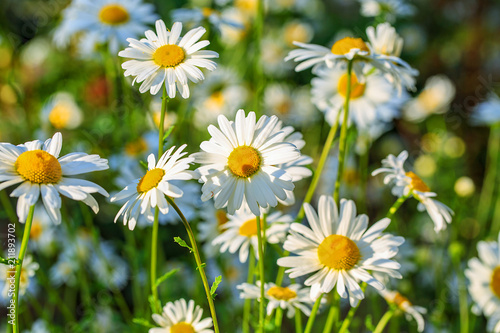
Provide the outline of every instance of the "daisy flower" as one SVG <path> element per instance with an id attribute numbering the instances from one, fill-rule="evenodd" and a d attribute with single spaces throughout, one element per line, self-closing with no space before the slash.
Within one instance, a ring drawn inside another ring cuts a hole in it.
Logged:
<path id="1" fill-rule="evenodd" d="M 55 129 L 76 129 L 82 122 L 82 112 L 76 103 L 72 95 L 65 92 L 59 92 L 50 97 L 49 101 L 43 106 L 41 113 L 41 118 L 42 122 L 49 122 Z"/>
<path id="2" fill-rule="evenodd" d="M 449 108 L 452 101 L 455 96 L 455 87 L 452 81 L 444 75 L 438 75 L 428 78 L 422 91 L 418 96 L 410 100 L 403 108 L 403 114 L 407 120 L 414 122 L 420 122 L 424 120 L 429 116 L 433 114 L 441 114 L 446 112 Z"/>
<path id="3" fill-rule="evenodd" d="M 148 156 L 148 170 L 142 178 L 137 179 L 111 198 L 111 202 L 127 199 L 126 203 L 122 207 L 117 214 L 115 218 L 115 223 L 123 214 L 123 221 L 124 225 L 128 224 L 129 229 L 133 230 L 137 223 L 139 216 L 143 215 L 147 220 L 152 222 L 154 219 L 154 208 L 158 207 L 161 214 L 167 214 L 169 211 L 169 205 L 164 195 L 174 198 L 178 198 L 182 197 L 183 193 L 181 189 L 170 182 L 173 180 L 187 180 L 192 179 L 193 173 L 188 170 L 189 164 L 195 160 L 191 157 L 181 158 L 188 153 L 182 152 L 187 145 L 183 144 L 174 152 L 175 146 L 166 151 L 157 162 L 153 153 Z"/>
<path id="4" fill-rule="evenodd" d="M 379 24 L 375 27 L 369 26 L 366 30 L 367 36 L 370 43 L 374 51 L 380 54 L 382 54 L 399 57 L 401 53 L 403 46 L 404 41 L 397 33 L 394 27 L 392 27 L 389 23 L 385 22 L 386 23 Z"/>
<path id="5" fill-rule="evenodd" d="M 258 246 L 257 227 L 256 216 L 247 207 L 243 207 L 233 215 L 228 215 L 229 220 L 220 227 L 223 232 L 212 241 L 212 245 L 220 245 L 220 252 L 223 253 L 227 251 L 234 253 L 239 250 L 239 260 L 243 263 L 247 261 L 250 245 L 253 249 L 256 257 L 258 260 Z M 277 211 L 266 216 L 266 220 L 267 224 L 265 233 L 267 242 L 271 244 L 276 244 L 284 241 L 290 225 L 293 220 L 291 216 L 283 214 Z M 260 221 L 262 229 L 264 226 L 264 219 L 262 215 Z"/>
<path id="6" fill-rule="evenodd" d="M 383 75 L 377 71 L 372 74 L 366 75 L 363 83 L 360 82 L 355 74 L 351 74 L 351 84 L 349 110 L 349 118 L 356 126 L 360 132 L 369 132 L 375 123 L 390 123 L 395 118 L 399 118 L 399 109 L 406 99 L 406 96 L 398 96 L 397 90 L 393 86 Z M 339 64 L 331 68 L 323 67 L 317 71 L 318 77 L 312 79 L 311 84 L 312 101 L 320 111 L 324 112 L 326 121 L 331 125 L 335 123 L 339 112 L 341 111 L 340 122 L 343 118 L 345 100 L 347 93 L 347 76 L 345 64 Z M 364 69 L 370 71 L 371 66 L 366 66 Z"/>
<path id="7" fill-rule="evenodd" d="M 418 306 L 413 305 L 408 299 L 396 291 L 392 291 L 385 289 L 378 292 L 390 304 L 395 304 L 405 315 L 408 320 L 414 319 L 417 324 L 417 328 L 418 332 L 423 332 L 425 327 L 425 322 L 422 314 L 424 314 L 428 311 L 425 308 Z"/>
<path id="8" fill-rule="evenodd" d="M 318 215 L 310 204 L 303 204 L 310 228 L 298 223 L 294 223 L 290 226 L 291 231 L 284 244 L 284 249 L 298 255 L 279 258 L 277 262 L 280 267 L 291 267 L 286 271 L 291 279 L 311 273 L 315 273 L 305 280 L 304 284 L 311 287 L 311 298 L 315 299 L 322 293 L 329 293 L 336 285 L 337 291 L 342 298 L 349 297 L 351 305 L 355 306 L 365 296 L 359 285 L 360 280 L 365 282 L 378 290 L 384 289 L 384 285 L 371 275 L 370 271 L 383 273 L 396 278 L 402 278 L 398 270 L 401 266 L 391 259 L 397 254 L 399 246 L 404 242 L 404 238 L 382 233 L 391 221 L 385 217 L 368 229 L 368 217 L 364 214 L 357 216 L 354 201 L 342 200 L 339 212 L 333 198 L 322 195 L 319 200 Z"/>
<path id="9" fill-rule="evenodd" d="M 22 265 L 19 282 L 19 295 L 24 295 L 30 284 L 30 279 L 35 276 L 35 271 L 39 269 L 39 264 L 33 261 L 33 257 L 27 254 L 22 263 Z M 0 282 L 3 282 L 2 297 L 5 299 L 10 299 L 10 294 L 12 294 L 12 290 L 10 290 L 11 284 L 15 278 L 15 269 L 10 269 L 8 265 L 1 264 L 0 267 Z"/>
<path id="10" fill-rule="evenodd" d="M 88 155 L 84 153 L 71 153 L 59 158 L 62 145 L 62 137 L 61 133 L 55 133 L 52 138 L 45 141 L 36 140 L 16 146 L 9 143 L 0 143 L 0 190 L 16 184 L 21 183 L 11 194 L 12 197 L 18 197 L 17 208 L 17 213 L 20 222 L 25 223 L 30 208 L 41 197 L 46 210 L 53 222 L 57 224 L 61 222 L 60 208 L 61 204 L 61 194 L 74 200 L 81 201 L 90 206 L 96 214 L 99 209 L 98 202 L 89 194 L 97 192 L 108 197 L 108 192 L 98 185 L 86 180 L 66 177 L 90 172 L 108 169 L 108 161 L 96 155 Z"/>
<path id="11" fill-rule="evenodd" d="M 392 185 L 392 194 L 399 197 L 411 195 L 419 201 L 418 210 L 427 212 L 435 224 L 434 230 L 437 232 L 446 229 L 446 223 L 451 223 L 453 211 L 447 206 L 433 198 L 438 195 L 433 192 L 429 188 L 418 175 L 411 171 L 405 172 L 404 163 L 408 157 L 408 151 L 403 151 L 396 157 L 391 154 L 385 159 L 382 162 L 383 167 L 372 171 L 372 177 L 385 172 L 384 183 Z"/>
<path id="12" fill-rule="evenodd" d="M 131 36 L 135 37 L 147 29 L 148 25 L 152 24 L 158 17 L 154 12 L 154 6 L 150 4 L 146 4 L 139 0 L 120 0 L 119 2 L 115 0 L 75 0 L 62 13 L 63 19 L 61 24 L 54 33 L 54 42 L 59 46 L 66 46 L 72 37 L 79 36 L 79 51 L 84 54 L 88 54 L 94 52 L 100 44 L 108 43 L 109 52 L 115 54 L 122 46 L 126 44 L 126 38 Z"/>
<path id="13" fill-rule="evenodd" d="M 171 31 L 167 30 L 165 23 L 161 20 L 156 20 L 156 33 L 150 30 L 145 32 L 146 38 L 139 41 L 133 38 L 128 38 L 129 47 L 119 52 L 118 56 L 135 59 L 124 62 L 121 67 L 125 70 L 124 76 L 135 76 L 132 84 L 142 82 L 139 91 L 143 93 L 149 90 L 153 96 L 159 92 L 164 82 L 169 98 L 175 98 L 177 88 L 183 98 L 188 98 L 190 94 L 188 80 L 196 82 L 204 80 L 204 75 L 198 67 L 205 68 L 211 71 L 215 70 L 217 64 L 209 58 L 218 58 L 218 53 L 201 49 L 209 45 L 209 41 L 198 41 L 206 31 L 204 27 L 200 27 L 190 30 L 181 38 L 182 23 L 178 22 L 174 23 Z"/>
<path id="14" fill-rule="evenodd" d="M 474 125 L 482 125 L 489 126 L 494 125 L 500 123 L 500 99 L 495 93 L 490 93 L 487 100 L 477 105 L 474 112 L 472 113 L 471 120 Z"/>
<path id="15" fill-rule="evenodd" d="M 474 303 L 473 312 L 478 313 L 483 313 L 488 317 L 500 312 L 500 249 L 499 245 L 500 239 L 500 233 L 497 241 L 482 241 L 478 242 L 477 247 L 479 258 L 473 258 L 468 261 L 468 268 L 464 271 L 469 282 L 468 291 Z"/>
<path id="16" fill-rule="evenodd" d="M 331 49 L 319 45 L 294 42 L 295 45 L 301 47 L 301 49 L 292 50 L 285 59 L 285 61 L 292 60 L 299 63 L 294 70 L 299 71 L 312 67 L 314 72 L 325 66 L 332 68 L 337 64 L 345 64 L 351 61 L 353 62 L 353 72 L 359 82 L 364 83 L 365 79 L 365 66 L 370 65 L 380 70 L 392 84 L 400 90 L 402 85 L 409 89 L 414 89 L 414 78 L 419 73 L 408 64 L 397 56 L 380 53 L 372 46 L 370 42 L 366 42 L 359 38 L 345 37 L 335 42 Z"/>
<path id="17" fill-rule="evenodd" d="M 202 190 L 202 200 L 206 201 L 214 197 L 214 204 L 217 209 L 225 207 L 231 215 L 246 202 L 254 215 L 260 216 L 260 208 L 275 207 L 278 203 L 278 199 L 285 200 L 287 196 L 286 191 L 290 191 L 294 188 L 292 176 L 278 165 L 297 160 L 301 155 L 293 144 L 284 141 L 286 134 L 282 131 L 274 132 L 279 118 L 262 116 L 257 123 L 255 113 L 250 111 L 247 117 L 243 110 L 238 110 L 236 120 L 231 122 L 223 115 L 218 116 L 218 121 L 220 129 L 210 124 L 208 130 L 212 137 L 209 141 L 204 141 L 200 146 L 203 152 L 192 154 L 196 162 L 204 165 L 197 169 L 200 175 L 200 182 L 204 183 Z"/>
<path id="18" fill-rule="evenodd" d="M 310 288 L 303 288 L 298 284 L 293 284 L 286 287 L 282 287 L 278 286 L 273 283 L 265 283 L 264 287 L 265 291 L 265 297 L 268 301 L 267 308 L 267 315 L 270 316 L 275 309 L 279 307 L 284 310 L 287 310 L 287 317 L 292 318 L 295 314 L 296 309 L 300 310 L 307 316 L 309 316 L 314 302 L 310 297 Z M 256 281 L 256 285 L 245 283 L 238 285 L 237 288 L 242 291 L 240 293 L 240 298 L 247 299 L 256 299 L 260 301 L 261 294 L 260 285 L 260 281 Z M 322 300 L 322 304 L 327 300 Z"/>
<path id="19" fill-rule="evenodd" d="M 212 327 L 212 319 L 210 318 L 201 319 L 202 317 L 203 311 L 201 307 L 195 304 L 193 300 L 186 302 L 183 298 L 174 302 L 168 302 L 163 308 L 163 314 L 153 314 L 152 318 L 160 327 L 150 329 L 149 333 L 183 332 L 202 333 L 211 333 L 215 332 L 209 327 Z"/>
<path id="20" fill-rule="evenodd" d="M 362 16 L 369 17 L 375 17 L 383 15 L 386 21 L 393 22 L 395 21 L 396 17 L 401 17 L 410 16 L 415 13 L 415 7 L 407 3 L 403 0 L 359 0 L 361 7 L 360 12 Z"/>
<path id="21" fill-rule="evenodd" d="M 499 311 L 495 313 L 490 317 L 489 318 L 487 324 L 487 331 L 489 332 L 500 333 L 500 311 Z"/>

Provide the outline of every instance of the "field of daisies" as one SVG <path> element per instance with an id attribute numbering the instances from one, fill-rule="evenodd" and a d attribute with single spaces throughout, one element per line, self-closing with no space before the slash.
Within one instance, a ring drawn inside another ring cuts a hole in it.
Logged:
<path id="1" fill-rule="evenodd" d="M 0 331 L 14 333 L 104 332 L 197 333 L 500 332 L 500 97 L 500 43 L 498 39 L 500 6 L 485 1 L 363 0 L 175 0 L 1 0 L 0 15 Z"/>

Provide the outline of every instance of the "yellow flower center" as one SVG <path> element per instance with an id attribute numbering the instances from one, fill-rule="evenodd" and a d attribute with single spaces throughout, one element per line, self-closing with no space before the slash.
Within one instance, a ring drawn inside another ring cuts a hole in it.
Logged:
<path id="1" fill-rule="evenodd" d="M 162 67 L 174 67 L 182 63 L 185 58 L 185 54 L 183 49 L 177 45 L 173 44 L 171 45 L 164 45 L 157 48 L 152 57 L 154 62 L 158 65 Z"/>
<path id="2" fill-rule="evenodd" d="M 227 217 L 226 211 L 221 209 L 218 209 L 215 214 L 217 222 L 218 227 L 220 227 L 226 223 L 227 223 L 229 219 Z"/>
<path id="3" fill-rule="evenodd" d="M 491 278 L 490 287 L 495 295 L 499 298 L 500 298 L 500 266 L 497 266 L 493 271 L 492 277 Z"/>
<path id="4" fill-rule="evenodd" d="M 357 79 L 356 75 L 353 73 L 351 74 L 350 87 L 350 99 L 356 99 L 364 95 L 366 84 L 361 84 Z M 347 91 L 348 87 L 347 88 L 348 81 L 347 74 L 343 74 L 345 75 L 342 75 L 338 82 L 338 86 L 337 87 L 338 91 L 341 95 L 345 97 L 347 95 Z"/>
<path id="5" fill-rule="evenodd" d="M 361 258 L 361 254 L 356 244 L 350 238 L 340 235 L 330 235 L 322 241 L 318 248 L 318 258 L 321 263 L 326 266 L 336 270 L 349 270 L 353 268 Z"/>
<path id="6" fill-rule="evenodd" d="M 160 168 L 154 168 L 156 169 L 149 170 L 140 180 L 137 186 L 137 192 L 139 193 L 143 193 L 148 191 L 154 188 L 158 185 L 165 174 L 165 170 L 164 170 Z"/>
<path id="7" fill-rule="evenodd" d="M 125 23 L 129 20 L 129 14 L 127 10 L 121 5 L 117 4 L 109 4 L 104 6 L 103 6 L 99 13 L 99 20 L 103 23 L 111 25 L 119 25 Z"/>
<path id="8" fill-rule="evenodd" d="M 203 7 L 201 10 L 203 17 L 207 18 L 211 15 L 217 12 L 213 9 L 208 7 Z"/>
<path id="9" fill-rule="evenodd" d="M 404 310 L 407 306 L 411 306 L 411 304 L 409 300 L 404 296 L 398 292 L 397 292 L 392 301 L 393 303 L 401 309 Z"/>
<path id="10" fill-rule="evenodd" d="M 231 172 L 236 176 L 244 178 L 249 177 L 256 173 L 260 168 L 261 162 L 261 158 L 259 152 L 255 148 L 248 146 L 239 146 L 232 151 L 228 158 L 228 166 Z"/>
<path id="11" fill-rule="evenodd" d="M 406 172 L 406 176 L 411 178 L 411 182 L 410 187 L 413 191 L 414 190 L 421 192 L 430 192 L 430 188 L 421 180 L 421 178 L 411 171 L 410 172 Z"/>
<path id="12" fill-rule="evenodd" d="M 58 102 L 50 112 L 48 118 L 50 122 L 54 127 L 58 129 L 65 128 L 69 122 L 71 118 L 71 111 L 68 107 L 68 106 Z"/>
<path id="13" fill-rule="evenodd" d="M 243 236 L 250 237 L 257 235 L 257 223 L 255 218 L 247 221 L 242 224 L 239 229 L 239 234 Z M 262 231 L 263 228 L 263 222 L 261 218 L 260 220 L 260 225 Z"/>
<path id="14" fill-rule="evenodd" d="M 170 333 L 195 333 L 195 331 L 192 325 L 188 323 L 184 322 L 180 322 L 170 327 Z"/>
<path id="15" fill-rule="evenodd" d="M 40 236 L 42 234 L 43 230 L 42 224 L 38 220 L 34 219 L 33 222 L 30 232 L 30 239 L 37 240 Z"/>
<path id="16" fill-rule="evenodd" d="M 33 150 L 31 151 L 27 151 L 21 154 L 17 159 L 15 165 L 16 170 L 24 179 L 36 184 L 51 184 L 56 183 L 62 178 L 62 171 L 60 163 L 54 156 L 43 150 Z"/>
<path id="17" fill-rule="evenodd" d="M 273 286 L 266 292 L 269 296 L 279 300 L 289 300 L 294 298 L 297 296 L 296 292 L 292 290 L 287 287 L 283 287 Z"/>
<path id="18" fill-rule="evenodd" d="M 142 137 L 137 140 L 133 142 L 126 144 L 125 149 L 126 154 L 130 156 L 136 156 L 146 151 L 148 147 L 146 142 Z"/>
<path id="19" fill-rule="evenodd" d="M 369 49 L 365 42 L 360 38 L 359 38 L 346 37 L 336 42 L 335 42 L 331 49 L 331 53 L 338 55 L 344 55 L 350 52 L 351 49 L 359 49 L 363 51 L 369 52 Z"/>

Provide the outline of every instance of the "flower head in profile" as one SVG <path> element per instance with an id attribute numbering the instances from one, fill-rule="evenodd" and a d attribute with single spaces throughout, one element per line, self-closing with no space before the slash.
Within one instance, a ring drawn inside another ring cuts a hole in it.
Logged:
<path id="1" fill-rule="evenodd" d="M 364 294 L 359 285 L 362 280 L 378 290 L 384 289 L 384 285 L 369 272 L 377 272 L 397 278 L 402 278 L 398 270 L 401 266 L 391 259 L 397 254 L 399 246 L 404 242 L 404 238 L 382 233 L 389 226 L 390 220 L 386 218 L 377 222 L 368 229 L 368 217 L 364 214 L 356 216 L 356 207 L 353 201 L 342 200 L 339 212 L 332 197 L 321 196 L 319 201 L 318 214 L 307 202 L 304 206 L 309 227 L 294 222 L 290 227 L 291 231 L 284 244 L 284 249 L 298 255 L 279 258 L 277 262 L 279 266 L 290 267 L 286 272 L 292 278 L 314 273 L 303 282 L 307 286 L 311 286 L 311 298 L 315 299 L 322 293 L 328 293 L 336 286 L 338 294 L 343 298 L 349 297 L 351 305 L 355 305 L 360 300 L 364 298 Z"/>
<path id="2" fill-rule="evenodd" d="M 359 0 L 361 7 L 360 12 L 362 16 L 369 17 L 382 17 L 386 21 L 390 22 L 394 22 L 397 16 L 398 17 L 412 16 L 415 12 L 415 7 L 409 4 L 404 0 Z"/>
<path id="3" fill-rule="evenodd" d="M 333 67 L 338 64 L 345 64 L 352 61 L 352 70 L 357 79 L 360 83 L 364 83 L 366 70 L 365 67 L 369 65 L 377 69 L 400 91 L 402 85 L 413 91 L 415 82 L 414 78 L 419 73 L 394 53 L 380 53 L 385 48 L 386 51 L 390 49 L 395 50 L 401 47 L 402 40 L 397 39 L 396 47 L 394 39 L 373 39 L 376 43 L 376 49 L 371 42 L 365 42 L 362 38 L 345 37 L 335 42 L 330 49 L 319 45 L 294 42 L 300 49 L 292 50 L 285 59 L 285 61 L 292 60 L 299 63 L 294 70 L 301 71 L 313 66 L 313 73 L 324 66 Z M 373 37 L 374 33 L 370 28 L 368 35 Z"/>
<path id="4" fill-rule="evenodd" d="M 469 260 L 468 267 L 465 271 L 465 275 L 469 282 L 468 291 L 474 303 L 473 310 L 476 314 L 484 313 L 485 316 L 490 317 L 494 316 L 500 312 L 500 233 L 496 241 L 482 241 L 478 242 L 477 247 L 479 258 L 473 258 Z"/>
<path id="5" fill-rule="evenodd" d="M 218 53 L 202 49 L 211 43 L 206 40 L 198 41 L 206 31 L 204 27 L 198 27 L 187 32 L 184 36 L 180 37 L 182 26 L 181 22 L 175 22 L 169 32 L 162 20 L 156 20 L 156 33 L 150 30 L 145 32 L 146 38 L 139 40 L 128 37 L 129 47 L 119 52 L 118 56 L 134 59 L 123 62 L 122 67 L 125 71 L 124 76 L 135 76 L 133 83 L 137 82 L 141 84 L 139 91 L 143 93 L 149 90 L 154 95 L 158 93 L 164 84 L 170 98 L 174 98 L 178 89 L 183 98 L 188 98 L 190 94 L 188 81 L 197 82 L 204 80 L 204 76 L 199 68 L 205 68 L 211 71 L 215 70 L 217 64 L 210 58 L 218 58 Z"/>
<path id="6" fill-rule="evenodd" d="M 386 289 L 379 291 L 380 295 L 385 298 L 388 303 L 396 305 L 405 315 L 408 320 L 414 319 L 417 324 L 417 328 L 418 332 L 423 332 L 425 327 L 425 322 L 422 314 L 424 314 L 428 311 L 425 308 L 418 306 L 413 305 L 407 298 L 398 292 L 390 290 Z"/>
<path id="7" fill-rule="evenodd" d="M 220 253 L 228 251 L 232 254 L 239 250 L 239 259 L 241 263 L 246 262 L 251 248 L 258 259 L 258 250 L 257 223 L 255 215 L 245 206 L 232 215 L 228 215 L 228 221 L 220 226 L 222 233 L 212 241 L 212 245 L 220 245 Z M 290 215 L 284 215 L 277 211 L 266 216 L 267 225 L 264 225 L 264 218 L 260 217 L 261 228 L 266 227 L 266 240 L 271 244 L 276 244 L 284 241 L 291 222 L 294 220 Z"/>
<path id="8" fill-rule="evenodd" d="M 126 38 L 138 36 L 142 32 L 147 29 L 147 26 L 153 23 L 158 17 L 154 12 L 154 6 L 150 4 L 144 3 L 140 0 L 80 0 L 72 2 L 62 13 L 63 17 L 62 22 L 54 34 L 54 40 L 57 45 L 64 46 L 68 44 L 73 37 L 78 38 L 79 51 L 83 54 L 90 54 L 96 51 L 97 47 L 102 44 L 107 44 L 110 52 L 115 54 L 120 48 L 126 44 Z"/>
<path id="9" fill-rule="evenodd" d="M 16 146 L 8 143 L 0 143 L 0 190 L 12 185 L 22 183 L 11 193 L 11 197 L 18 197 L 17 208 L 17 213 L 20 222 L 25 222 L 30 208 L 41 197 L 46 210 L 53 222 L 57 224 L 61 223 L 61 199 L 60 194 L 77 201 L 82 201 L 93 209 L 96 214 L 99 209 L 98 202 L 90 195 L 96 192 L 108 197 L 108 193 L 100 186 L 87 180 L 66 177 L 96 171 L 108 169 L 108 161 L 96 155 L 89 155 L 85 153 L 72 153 L 59 157 L 62 145 L 62 137 L 61 133 L 55 133 L 52 138 L 44 142 L 37 140 Z"/>
<path id="10" fill-rule="evenodd" d="M 279 165 L 297 160 L 301 156 L 295 145 L 284 141 L 286 133 L 282 131 L 275 131 L 279 118 L 263 116 L 256 122 L 255 112 L 251 112 L 246 116 L 244 110 L 238 110 L 235 121 L 229 121 L 223 114 L 218 117 L 219 128 L 209 125 L 208 130 L 212 137 L 209 141 L 202 142 L 201 146 L 202 152 L 193 154 L 197 163 L 204 164 L 197 169 L 200 175 L 200 182 L 204 183 L 202 190 L 202 200 L 206 201 L 214 197 L 214 204 L 217 209 L 227 207 L 228 214 L 233 215 L 245 202 L 255 216 L 260 216 L 260 208 L 275 207 L 278 203 L 278 199 L 283 200 L 287 198 L 286 190 L 290 191 L 294 188 L 292 176 Z"/>
<path id="11" fill-rule="evenodd" d="M 148 156 L 148 169 L 142 178 L 137 179 L 111 198 L 111 202 L 127 199 L 126 203 L 122 207 L 117 214 L 115 218 L 115 223 L 123 214 L 123 221 L 124 225 L 128 224 L 129 229 L 134 230 L 140 215 L 144 216 L 151 223 L 154 219 L 154 210 L 157 206 L 162 214 L 167 214 L 169 211 L 169 205 L 164 195 L 174 198 L 178 198 L 183 195 L 183 191 L 176 186 L 172 184 L 172 180 L 189 180 L 193 178 L 193 173 L 188 170 L 190 164 L 194 159 L 191 157 L 183 157 L 188 152 L 182 152 L 187 145 L 182 145 L 174 153 L 175 147 L 172 147 L 164 153 L 157 162 L 153 153 Z"/>
<path id="12" fill-rule="evenodd" d="M 202 333 L 211 333 L 215 332 L 209 327 L 212 327 L 212 318 L 206 318 L 202 319 L 203 311 L 201 307 L 195 304 L 193 300 L 186 302 L 183 298 L 174 302 L 168 302 L 163 308 L 163 314 L 153 314 L 151 318 L 161 327 L 151 328 L 148 333 L 163 333 L 168 332 L 175 333 L 179 332 Z"/>
<path id="13" fill-rule="evenodd" d="M 293 284 L 288 286 L 282 287 L 272 283 L 265 283 L 264 287 L 265 291 L 265 297 L 268 302 L 267 305 L 267 315 L 270 316 L 277 307 L 287 311 L 287 317 L 292 318 L 295 314 L 297 308 L 307 316 L 311 315 L 311 309 L 314 302 L 310 296 L 310 287 L 303 288 L 298 284 Z M 256 281 L 256 285 L 247 283 L 240 284 L 236 287 L 240 290 L 240 298 L 247 299 L 256 299 L 260 301 L 260 281 Z M 322 303 L 326 303 L 326 299 L 322 299 Z"/>
<path id="14" fill-rule="evenodd" d="M 434 228 L 436 232 L 446 229 L 446 223 L 451 223 L 453 211 L 447 206 L 433 198 L 438 195 L 430 190 L 430 189 L 418 175 L 411 171 L 405 171 L 404 164 L 408 156 L 408 152 L 403 150 L 397 157 L 391 154 L 386 159 L 382 160 L 382 168 L 377 169 L 372 172 L 373 177 L 374 176 L 385 172 L 384 183 L 392 185 L 392 194 L 399 197 L 411 195 L 419 201 L 418 210 L 427 212 L 435 224 Z"/>

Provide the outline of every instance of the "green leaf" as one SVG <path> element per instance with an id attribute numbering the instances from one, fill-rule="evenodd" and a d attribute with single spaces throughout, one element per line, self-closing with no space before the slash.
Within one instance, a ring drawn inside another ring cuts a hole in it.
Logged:
<path id="1" fill-rule="evenodd" d="M 215 299 L 216 294 L 215 293 L 218 287 L 218 286 L 222 280 L 222 278 L 223 277 L 220 276 L 216 277 L 214 282 L 211 287 L 210 292 L 212 299 Z"/>
<path id="2" fill-rule="evenodd" d="M 172 126 L 168 128 L 163 137 L 163 142 L 165 142 L 165 141 L 170 135 L 175 127 L 176 126 Z"/>
<path id="3" fill-rule="evenodd" d="M 147 171 L 148 168 L 148 165 L 145 161 L 141 160 L 139 162 L 143 168 L 144 167 Z"/>
<path id="4" fill-rule="evenodd" d="M 132 321 L 133 323 L 146 327 L 151 328 L 153 328 L 156 327 L 152 325 L 148 320 L 141 318 L 133 318 Z"/>
<path id="5" fill-rule="evenodd" d="M 156 288 L 162 283 L 179 271 L 179 269 L 173 269 L 166 273 L 162 276 L 158 278 L 157 279 L 155 283 L 155 288 Z"/>
<path id="6" fill-rule="evenodd" d="M 191 251 L 189 252 L 193 252 L 193 250 L 189 245 L 188 246 L 186 242 L 179 237 L 174 237 L 174 241 L 180 245 L 181 246 L 189 249 Z"/>

